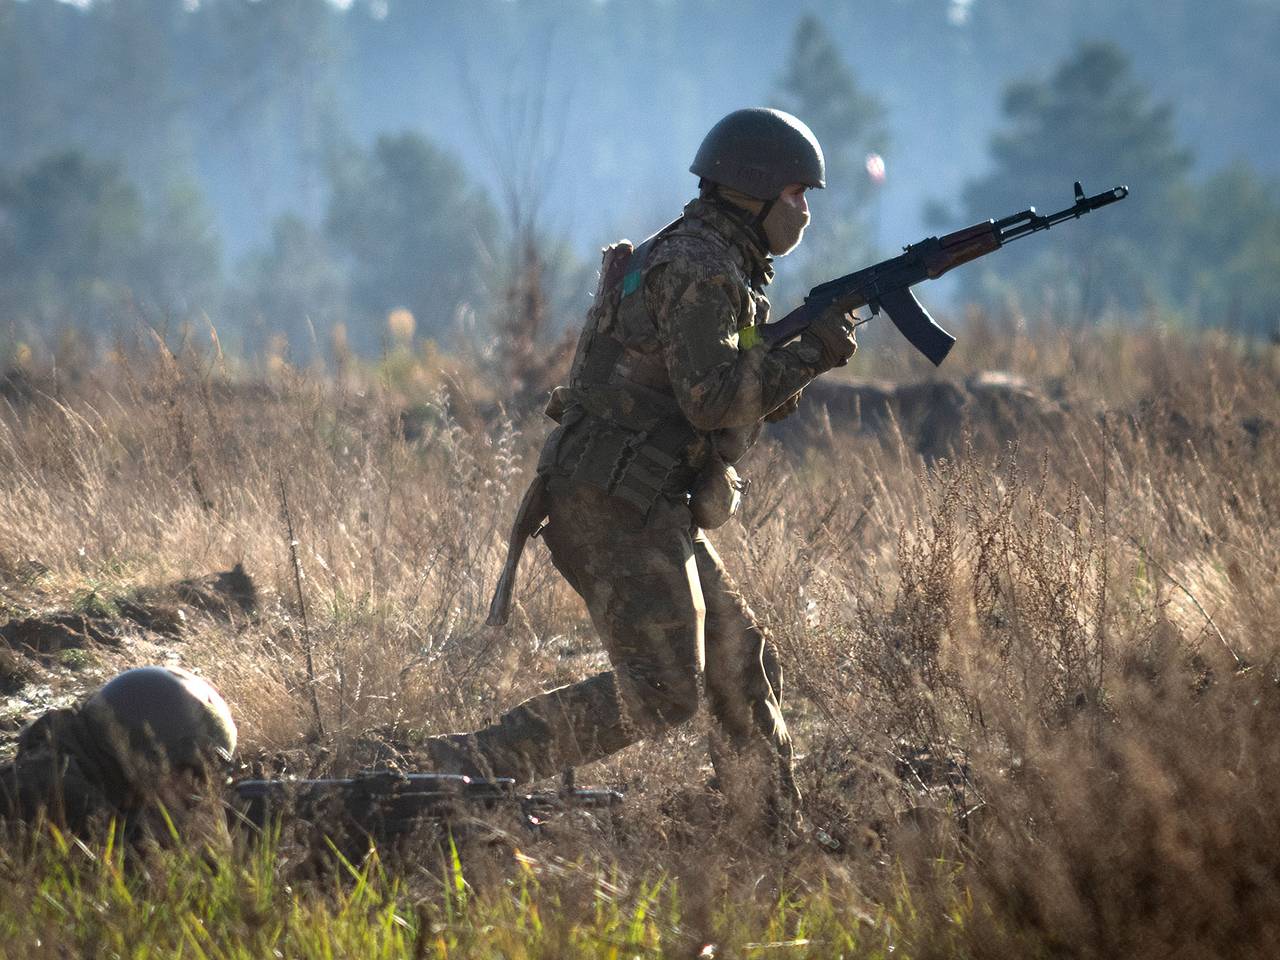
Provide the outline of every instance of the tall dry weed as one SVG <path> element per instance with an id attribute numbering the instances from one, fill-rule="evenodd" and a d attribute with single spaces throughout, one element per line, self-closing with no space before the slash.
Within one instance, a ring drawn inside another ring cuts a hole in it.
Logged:
<path id="1" fill-rule="evenodd" d="M 1000 450 L 958 442 L 954 458 L 925 462 L 902 431 L 875 438 L 832 431 L 829 445 L 793 459 L 779 447 L 757 448 L 746 469 L 755 482 L 740 519 L 711 535 L 785 661 L 784 706 L 797 742 L 812 842 L 782 856 L 744 843 L 706 799 L 706 718 L 653 745 L 630 749 L 582 776 L 628 787 L 628 843 L 589 848 L 633 877 L 654 866 L 684 876 L 692 846 L 700 869 L 722 874 L 721 893 L 748 896 L 765 871 L 782 882 L 890 898 L 905 875 L 921 898 L 919 953 L 957 942 L 975 957 L 1051 953 L 1076 956 L 1262 954 L 1273 948 L 1280 855 L 1271 815 L 1280 781 L 1275 759 L 1280 563 L 1280 370 L 1268 349 L 1183 331 L 1011 328 L 974 316 L 957 351 L 956 376 L 997 365 L 1021 374 L 1063 408 L 1062 431 Z M 32 396 L 0 413 L 0 564 L 8 597 L 30 587 L 33 560 L 43 572 L 22 603 L 53 608 L 91 588 L 110 598 L 244 563 L 262 595 L 256 620 L 234 623 L 198 616 L 169 652 L 218 683 L 240 718 L 246 756 L 296 772 L 349 772 L 426 732 L 474 727 L 531 693 L 594 673 L 604 661 L 581 606 L 535 544 L 525 562 L 510 629 L 483 626 L 510 519 L 546 428 L 535 417 L 459 415 L 439 373 L 387 382 L 348 368 L 340 384 L 284 370 L 248 381 L 197 355 L 132 354 L 56 395 Z M 306 603 L 314 684 L 309 681 L 298 596 Z M 280 522 L 279 478 L 286 483 L 293 535 Z"/>

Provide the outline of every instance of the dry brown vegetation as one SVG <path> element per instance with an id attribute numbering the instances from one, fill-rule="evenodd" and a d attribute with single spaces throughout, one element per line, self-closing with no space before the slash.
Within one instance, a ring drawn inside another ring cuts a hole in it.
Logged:
<path id="1" fill-rule="evenodd" d="M 975 315 L 944 376 L 1008 369 L 1057 400 L 1065 413 L 1061 429 L 1011 439 L 973 423 L 950 457 L 925 463 L 902 432 L 844 437 L 797 457 L 767 443 L 751 455 L 752 494 L 741 517 L 712 537 L 782 649 L 811 839 L 786 851 L 771 850 L 705 801 L 706 725 L 701 719 L 652 747 L 634 748 L 579 776 L 627 790 L 627 843 L 590 847 L 620 885 L 660 871 L 688 881 L 685 921 L 697 934 L 700 901 L 824 891 L 871 922 L 886 909 L 907 955 L 1272 956 L 1280 939 L 1280 671 L 1275 623 L 1280 622 L 1280 355 L 1218 335 L 1160 329 L 1012 329 Z M 53 695 L 80 691 L 121 666 L 171 656 L 207 675 L 225 694 L 240 721 L 245 760 L 267 770 L 348 773 L 423 731 L 471 728 L 527 695 L 597 670 L 603 660 L 581 607 L 537 546 L 526 559 L 510 628 L 482 626 L 511 516 L 545 429 L 534 412 L 500 413 L 501 394 L 481 369 L 434 354 L 409 354 L 335 379 L 279 368 L 259 378 L 228 372 L 215 358 L 153 349 L 77 371 L 37 369 L 10 376 L 0 417 L 0 570 L 6 621 L 68 611 L 111 612 L 140 597 L 181 611 L 178 637 L 135 625 L 78 657 L 33 657 L 20 644 L 0 666 L 12 691 L 10 729 Z M 257 584 L 253 616 L 191 608 L 174 586 L 239 563 Z M 297 546 L 305 617 L 283 516 L 285 501 Z"/>

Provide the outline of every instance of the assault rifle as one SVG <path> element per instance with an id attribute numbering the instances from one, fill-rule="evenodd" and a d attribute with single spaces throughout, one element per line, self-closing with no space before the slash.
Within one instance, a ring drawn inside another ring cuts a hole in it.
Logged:
<path id="1" fill-rule="evenodd" d="M 801 306 L 760 330 L 761 338 L 770 346 L 792 339 L 834 304 L 849 312 L 867 304 L 875 316 L 884 311 L 902 334 L 936 366 L 942 363 L 956 339 L 936 323 L 911 292 L 913 284 L 939 277 L 952 269 L 990 253 L 1012 241 L 1124 199 L 1128 194 L 1128 186 L 1120 186 L 1088 198 L 1079 180 L 1074 184 L 1075 204 L 1063 210 L 1043 217 L 1032 207 L 999 220 L 987 220 L 941 237 L 932 237 L 906 247 L 903 254 L 812 288 Z"/>
<path id="2" fill-rule="evenodd" d="M 538 831 L 550 818 L 570 810 L 608 811 L 622 803 L 622 794 L 610 789 L 576 788 L 569 775 L 559 790 L 519 794 L 514 780 L 503 778 L 481 779 L 449 774 L 407 774 L 395 771 L 363 772 L 350 779 L 274 780 L 244 780 L 232 784 L 231 823 L 261 832 L 282 816 L 295 817 L 332 832 L 361 835 L 383 843 L 392 842 L 425 822 L 451 824 L 485 812 L 511 811 L 531 830 Z"/>

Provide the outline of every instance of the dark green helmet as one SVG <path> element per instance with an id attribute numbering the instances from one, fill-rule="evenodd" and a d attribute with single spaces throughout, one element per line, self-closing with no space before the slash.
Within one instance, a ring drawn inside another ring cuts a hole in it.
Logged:
<path id="1" fill-rule="evenodd" d="M 208 682 L 186 670 L 174 667 L 151 666 L 128 670 L 112 679 L 89 698 L 84 709 L 91 722 L 98 725 L 95 732 L 128 771 L 151 762 L 179 769 L 205 769 L 209 764 L 228 763 L 236 746 L 237 730 L 226 702 Z"/>
<path id="2" fill-rule="evenodd" d="M 708 181 L 725 186 L 762 200 L 775 199 L 787 184 L 799 183 L 812 188 L 825 188 L 825 163 L 821 147 L 809 127 L 793 115 L 776 109 L 750 108 L 731 112 L 714 125 L 703 140 L 690 168 L 691 172 Z"/>

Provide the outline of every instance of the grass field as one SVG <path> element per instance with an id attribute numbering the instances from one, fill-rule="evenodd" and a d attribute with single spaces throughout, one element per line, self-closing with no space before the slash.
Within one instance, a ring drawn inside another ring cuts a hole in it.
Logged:
<path id="1" fill-rule="evenodd" d="M 1280 680 L 1276 623 L 1280 623 L 1280 348 L 1158 326 L 1025 330 L 970 316 L 944 377 L 1007 369 L 1053 399 L 1062 419 L 1014 439 L 977 421 L 948 458 L 923 461 L 906 429 L 867 436 L 840 428 L 799 456 L 767 442 L 750 455 L 751 494 L 740 517 L 712 538 L 781 648 L 788 682 L 783 703 L 796 738 L 809 839 L 777 850 L 747 828 L 736 798 L 709 794 L 705 719 L 577 774 L 628 794 L 619 827 L 568 822 L 540 837 L 496 824 L 484 842 L 437 842 L 345 862 L 289 835 L 253 849 L 202 851 L 192 844 L 127 864 L 121 852 L 45 834 L 13 840 L 0 851 L 0 956 L 950 957 L 1273 957 L 1280 943 Z M 483 626 L 510 519 L 546 428 L 536 412 L 502 406 L 508 374 L 484 360 L 402 349 L 378 364 L 310 374 L 279 364 L 251 374 L 212 356 L 149 348 L 101 360 L 11 367 L 0 412 L 0 612 L 9 623 L 73 613 L 120 625 L 100 642 L 0 649 L 6 737 L 46 706 L 72 698 L 122 667 L 169 659 L 203 672 L 225 694 L 241 726 L 241 773 L 347 774 L 426 732 L 474 727 L 530 693 L 586 676 L 604 662 L 584 612 L 537 544 L 526 559 L 510 627 Z M 222 614 L 193 606 L 189 584 L 239 563 L 257 587 L 256 613 Z M 166 619 L 150 630 L 125 615 L 139 604 Z M 922 372 L 877 358 L 868 366 L 896 378 Z"/>

